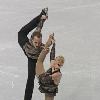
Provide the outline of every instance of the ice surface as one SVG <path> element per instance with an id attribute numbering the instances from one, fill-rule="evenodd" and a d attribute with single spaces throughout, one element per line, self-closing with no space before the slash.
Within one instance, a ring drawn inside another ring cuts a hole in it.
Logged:
<path id="1" fill-rule="evenodd" d="M 49 18 L 47 22 L 45 24 L 43 30 L 43 41 L 45 42 L 50 32 L 54 32 L 55 34 L 57 47 L 56 48 L 56 55 L 64 55 L 66 61 L 63 68 L 62 69 L 63 76 L 59 87 L 59 92 L 55 98 L 55 100 L 99 100 L 100 96 L 100 27 L 99 29 L 100 23 L 100 0 L 4 0 L 0 0 L 0 55 L 0 100 L 23 100 L 24 96 L 24 92 L 27 78 L 27 58 L 25 57 L 23 52 L 19 46 L 17 42 L 17 33 L 23 25 L 24 25 L 41 12 L 41 9 L 48 6 L 49 10 Z M 32 100 L 43 100 L 44 97 L 45 96 L 38 91 L 38 86 L 37 79 L 35 81 L 35 87 Z M 49 60 L 48 56 L 45 65 L 47 66 Z"/>

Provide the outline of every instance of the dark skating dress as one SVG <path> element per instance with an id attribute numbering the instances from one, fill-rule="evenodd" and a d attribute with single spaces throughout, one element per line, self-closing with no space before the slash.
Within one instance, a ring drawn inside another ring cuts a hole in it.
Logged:
<path id="1" fill-rule="evenodd" d="M 55 70 L 57 71 L 52 72 L 52 68 L 49 68 L 46 72 L 38 76 L 40 77 L 38 77 L 39 81 L 38 84 L 39 82 L 39 90 L 41 93 L 45 93 L 52 96 L 56 96 L 56 93 L 58 93 L 58 85 L 56 85 L 52 79 L 53 78 L 49 75 L 51 75 L 57 72 L 60 72 L 60 69 Z"/>

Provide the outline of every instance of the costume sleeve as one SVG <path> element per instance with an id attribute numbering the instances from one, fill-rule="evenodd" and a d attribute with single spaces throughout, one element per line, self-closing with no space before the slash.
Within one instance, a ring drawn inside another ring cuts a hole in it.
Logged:
<path id="1" fill-rule="evenodd" d="M 55 58 L 55 43 L 54 43 L 51 49 L 50 56 L 50 63 L 52 59 L 53 61 Z"/>

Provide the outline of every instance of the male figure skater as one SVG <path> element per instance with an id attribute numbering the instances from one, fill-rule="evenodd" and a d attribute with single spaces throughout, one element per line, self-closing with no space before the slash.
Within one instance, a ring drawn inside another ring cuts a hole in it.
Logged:
<path id="1" fill-rule="evenodd" d="M 45 8 L 44 8 L 40 14 L 36 17 L 30 21 L 30 22 L 23 27 L 21 29 L 18 33 L 18 42 L 20 46 L 23 50 L 28 59 L 28 77 L 26 85 L 24 100 L 31 100 L 34 87 L 35 70 L 37 59 L 42 49 L 42 48 L 44 45 L 42 42 L 42 37 L 41 30 L 43 26 L 44 21 L 47 19 L 48 15 L 47 14 L 47 10 L 49 9 Z M 35 27 L 36 29 L 31 36 L 30 40 L 27 35 L 30 34 L 28 33 L 34 29 Z"/>

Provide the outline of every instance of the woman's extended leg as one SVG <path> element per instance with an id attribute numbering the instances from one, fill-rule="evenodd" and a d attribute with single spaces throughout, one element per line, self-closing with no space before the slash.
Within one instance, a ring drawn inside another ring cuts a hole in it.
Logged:
<path id="1" fill-rule="evenodd" d="M 36 65 L 36 75 L 37 77 L 41 74 L 45 72 L 44 66 L 43 63 L 47 53 L 45 50 L 42 50 L 38 58 Z"/>
<path id="2" fill-rule="evenodd" d="M 36 75 L 37 77 L 41 74 L 45 72 L 45 70 L 43 64 L 41 62 L 37 62 L 36 67 Z"/>
<path id="3" fill-rule="evenodd" d="M 47 94 L 45 94 L 45 100 L 54 100 L 54 96 L 51 96 Z"/>
<path id="4" fill-rule="evenodd" d="M 47 54 L 48 54 L 49 50 L 49 48 L 52 44 L 52 42 L 54 38 L 53 34 L 51 34 L 48 39 L 43 50 L 41 52 L 38 58 L 36 65 L 36 75 L 37 77 L 41 74 L 45 72 L 43 63 Z"/>

